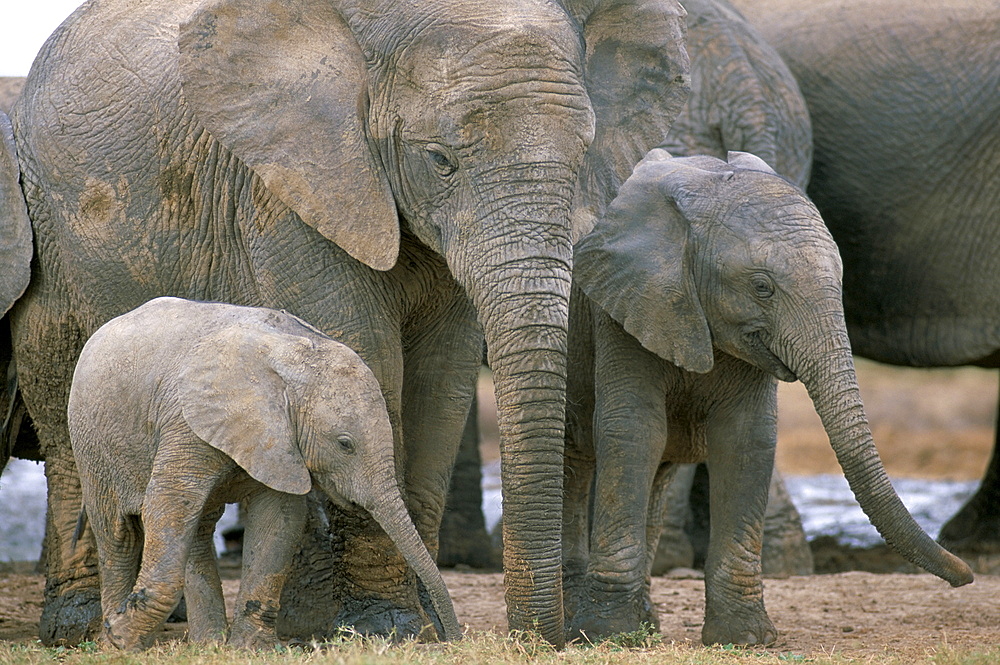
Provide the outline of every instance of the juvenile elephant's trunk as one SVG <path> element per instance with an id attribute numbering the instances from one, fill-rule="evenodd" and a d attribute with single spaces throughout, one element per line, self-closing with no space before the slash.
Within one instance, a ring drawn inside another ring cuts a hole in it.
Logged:
<path id="1" fill-rule="evenodd" d="M 842 315 L 829 315 L 836 318 L 833 335 L 824 343 L 814 345 L 815 352 L 789 365 L 805 386 L 828 434 L 832 446 L 852 490 L 861 507 L 887 543 L 909 561 L 957 586 L 973 581 L 972 571 L 964 562 L 942 548 L 929 537 L 913 519 L 893 489 L 875 447 L 859 391 L 849 343 Z M 821 328 L 829 331 L 831 326 Z"/>
<path id="2" fill-rule="evenodd" d="M 443 629 L 442 639 L 449 641 L 461 640 L 462 632 L 455 613 L 453 605 L 445 584 L 437 567 L 415 527 L 398 490 L 394 486 L 390 490 L 373 492 L 377 498 L 375 502 L 365 506 L 393 542 L 408 564 L 420 579 L 428 593 L 434 610 Z M 394 471 L 390 466 L 386 471 L 385 477 L 394 479 Z"/>
<path id="3" fill-rule="evenodd" d="M 477 266 L 456 270 L 475 304 L 483 327 L 495 384 L 501 445 L 505 590 L 509 627 L 513 630 L 535 630 L 558 647 L 564 643 L 561 560 L 562 470 L 566 377 L 566 343 L 572 250 L 566 229 L 567 207 L 564 203 L 538 213 L 537 206 L 532 206 L 534 222 L 527 223 L 523 214 L 513 223 L 508 209 L 506 219 L 485 220 L 482 229 L 520 229 L 519 235 L 499 233 Z"/>

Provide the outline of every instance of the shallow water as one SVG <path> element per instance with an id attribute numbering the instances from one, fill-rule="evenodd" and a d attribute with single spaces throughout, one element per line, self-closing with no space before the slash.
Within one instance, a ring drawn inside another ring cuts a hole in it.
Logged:
<path id="1" fill-rule="evenodd" d="M 862 547 L 883 542 L 854 499 L 845 479 L 839 475 L 785 476 L 787 487 L 802 517 L 808 539 L 821 535 L 835 536 L 840 543 Z M 39 557 L 44 529 L 45 483 L 42 463 L 13 459 L 0 477 L 0 561 L 34 560 Z M 900 478 L 892 480 L 895 489 L 916 520 L 932 537 L 936 537 L 942 525 L 964 502 L 976 488 L 977 482 L 932 481 Z M 484 467 L 483 503 L 487 526 L 491 530 L 499 518 L 501 509 L 499 471 L 499 463 Z M 235 506 L 229 506 L 221 520 L 216 535 L 216 546 L 220 551 L 224 548 L 219 532 L 236 522 Z"/>

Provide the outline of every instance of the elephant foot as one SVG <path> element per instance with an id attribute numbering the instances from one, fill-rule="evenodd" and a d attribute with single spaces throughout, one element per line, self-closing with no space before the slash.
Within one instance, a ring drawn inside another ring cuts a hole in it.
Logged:
<path id="1" fill-rule="evenodd" d="M 421 611 L 396 606 L 381 600 L 374 600 L 354 605 L 349 601 L 345 601 L 345 605 L 334 621 L 334 626 L 341 629 L 345 628 L 362 635 L 384 637 L 396 642 L 423 637 L 433 638 L 436 633 L 431 621 Z"/>
<path id="2" fill-rule="evenodd" d="M 47 583 L 44 596 L 45 600 L 39 624 L 39 634 L 42 644 L 46 646 L 73 646 L 99 635 L 101 628 L 101 605 L 100 592 L 97 587 L 84 587 L 76 586 L 65 588 L 59 591 L 51 589 Z"/>
<path id="3" fill-rule="evenodd" d="M 964 552 L 970 553 L 1000 555 L 1000 515 L 983 501 L 977 501 L 977 494 L 963 506 L 942 528 L 938 540 L 941 545 L 950 551 L 957 553 Z"/>
<path id="4" fill-rule="evenodd" d="M 720 644 L 768 646 L 777 640 L 778 632 L 762 607 L 759 612 L 748 609 L 741 612 L 737 611 L 718 613 L 706 617 L 702 632 L 702 641 L 704 645 Z"/>
<path id="5" fill-rule="evenodd" d="M 581 590 L 566 596 L 566 633 L 567 641 L 596 642 L 618 634 L 636 632 L 648 627 L 659 630 L 659 620 L 654 606 L 646 593 L 642 591 L 635 593 L 581 592 Z"/>

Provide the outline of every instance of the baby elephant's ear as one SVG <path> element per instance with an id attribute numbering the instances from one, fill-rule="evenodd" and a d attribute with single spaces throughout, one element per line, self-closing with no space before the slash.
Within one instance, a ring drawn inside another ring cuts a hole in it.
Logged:
<path id="1" fill-rule="evenodd" d="M 751 153 L 738 151 L 729 151 L 727 157 L 728 164 L 735 167 L 750 170 L 758 171 L 770 174 L 778 175 L 764 160 Z"/>
<path id="2" fill-rule="evenodd" d="M 658 174 L 661 160 L 652 160 L 639 165 L 595 228 L 575 246 L 573 279 L 595 304 L 605 311 L 648 350 L 688 371 L 708 372 L 714 362 L 711 334 L 695 286 L 691 262 L 693 251 L 690 241 L 691 229 L 673 200 L 665 194 Z"/>
<path id="3" fill-rule="evenodd" d="M 295 429 L 291 420 L 285 382 L 271 366 L 270 359 L 276 343 L 285 343 L 280 338 L 292 336 L 262 334 L 259 330 L 234 327 L 226 328 L 202 341 L 188 359 L 180 377 L 182 416 L 197 436 L 229 456 L 253 478 L 277 491 L 302 495 L 311 490 L 311 478 L 299 449 Z"/>

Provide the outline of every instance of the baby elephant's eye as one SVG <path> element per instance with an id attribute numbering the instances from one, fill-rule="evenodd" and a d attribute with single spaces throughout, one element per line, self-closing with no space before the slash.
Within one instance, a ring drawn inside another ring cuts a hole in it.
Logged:
<path id="1" fill-rule="evenodd" d="M 770 277 L 764 274 L 758 273 L 752 276 L 750 280 L 751 289 L 756 297 L 763 299 L 769 298 L 775 293 L 775 287 L 773 282 Z"/>
<path id="2" fill-rule="evenodd" d="M 339 434 L 336 439 L 337 444 L 341 451 L 347 454 L 353 454 L 355 451 L 355 443 L 352 437 L 347 434 Z"/>

